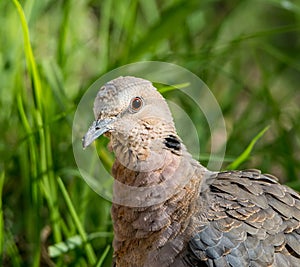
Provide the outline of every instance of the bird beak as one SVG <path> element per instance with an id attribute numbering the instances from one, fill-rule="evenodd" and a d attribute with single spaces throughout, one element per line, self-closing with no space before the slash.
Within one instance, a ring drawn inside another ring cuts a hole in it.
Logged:
<path id="1" fill-rule="evenodd" d="M 100 119 L 93 122 L 93 123 L 89 128 L 87 132 L 82 139 L 82 144 L 83 148 L 85 148 L 89 146 L 93 141 L 106 132 L 110 130 L 111 130 L 110 124 L 114 121 L 116 120 L 112 118 L 106 118 L 101 120 Z"/>

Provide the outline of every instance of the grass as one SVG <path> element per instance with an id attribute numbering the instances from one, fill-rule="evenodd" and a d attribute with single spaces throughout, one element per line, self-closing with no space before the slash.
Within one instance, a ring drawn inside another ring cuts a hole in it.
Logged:
<path id="1" fill-rule="evenodd" d="M 276 175 L 285 183 L 300 191 L 299 173 L 300 167 L 299 151 L 300 147 L 300 94 L 299 89 L 300 75 L 300 4 L 296 1 L 260 0 L 200 1 L 143 1 L 135 0 L 115 1 L 73 0 L 61 1 L 21 1 L 0 1 L 0 70 L 0 122 L 1 126 L 0 151 L 1 158 L 0 165 L 0 266 L 110 266 L 112 251 L 112 226 L 110 218 L 110 203 L 96 194 L 81 178 L 74 160 L 72 148 L 72 125 L 74 112 L 85 90 L 100 76 L 121 65 L 142 60 L 156 60 L 174 63 L 187 68 L 201 78 L 208 85 L 220 104 L 226 123 L 228 138 L 224 169 L 234 160 L 233 168 L 258 168 Z M 201 162 L 206 165 L 210 149 L 211 133 L 207 130 L 205 118 L 175 91 L 167 87 L 163 95 L 174 99 L 187 110 L 199 133 L 202 153 Z M 104 155 L 103 145 L 107 142 L 101 142 L 99 150 Z M 268 124 L 270 128 L 261 136 Z"/>

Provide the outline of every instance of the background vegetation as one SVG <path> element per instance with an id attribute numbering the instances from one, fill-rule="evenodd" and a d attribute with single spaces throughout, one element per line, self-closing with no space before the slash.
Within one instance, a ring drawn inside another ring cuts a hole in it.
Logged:
<path id="1" fill-rule="evenodd" d="M 198 1 L 170 0 L 166 1 L 150 0 L 98 1 L 94 0 L 34 1 L 1 0 L 0 5 L 0 158 L 0 251 L 2 266 L 109 266 L 111 258 L 112 227 L 110 217 L 110 203 L 94 193 L 80 177 L 73 157 L 71 135 L 73 116 L 78 102 L 88 86 L 102 74 L 127 63 L 145 60 L 157 60 L 175 63 L 189 69 L 204 80 L 217 98 L 225 117 L 228 136 L 226 159 L 236 158 L 265 126 L 270 125 L 269 130 L 256 145 L 251 157 L 239 168 L 258 168 L 278 176 L 286 183 L 299 190 L 300 150 L 300 2 L 289 0 L 230 0 L 226 1 L 208 0 Z M 209 135 L 204 129 L 200 140 L 204 147 L 208 147 Z M 199 127 L 204 124 L 196 115 L 192 114 Z M 229 162 L 224 162 L 225 169 Z"/>

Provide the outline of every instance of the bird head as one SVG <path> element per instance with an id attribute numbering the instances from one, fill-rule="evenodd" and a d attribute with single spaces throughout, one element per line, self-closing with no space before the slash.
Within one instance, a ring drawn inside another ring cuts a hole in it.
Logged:
<path id="1" fill-rule="evenodd" d="M 110 145 L 116 156 L 126 164 L 136 161 L 143 161 L 155 158 L 161 160 L 158 155 L 161 154 L 162 149 L 173 149 L 175 152 L 179 150 L 180 142 L 175 129 L 171 113 L 165 100 L 153 85 L 149 81 L 139 78 L 128 76 L 117 78 L 107 83 L 99 90 L 94 103 L 94 112 L 95 120 L 83 138 L 83 148 L 87 147 L 96 139 L 100 136 L 104 135 L 110 138 Z"/>

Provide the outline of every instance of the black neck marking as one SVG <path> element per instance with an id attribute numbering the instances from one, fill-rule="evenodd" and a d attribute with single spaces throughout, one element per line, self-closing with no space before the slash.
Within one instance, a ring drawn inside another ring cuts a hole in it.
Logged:
<path id="1" fill-rule="evenodd" d="M 164 145 L 165 143 L 166 147 L 172 149 L 176 151 L 180 151 L 181 147 L 181 143 L 179 139 L 175 136 L 173 135 L 169 135 L 169 136 L 165 138 Z"/>

